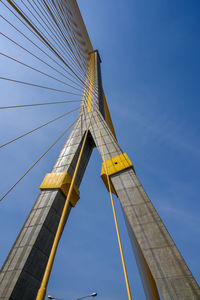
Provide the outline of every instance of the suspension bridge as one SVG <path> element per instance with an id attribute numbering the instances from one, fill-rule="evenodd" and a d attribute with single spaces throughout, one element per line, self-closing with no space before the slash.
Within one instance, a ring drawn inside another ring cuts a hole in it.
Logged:
<path id="1" fill-rule="evenodd" d="M 35 159 L 8 189 L 2 193 L 0 200 L 5 202 L 7 196 L 14 192 L 26 177 L 49 153 L 62 139 L 67 139 L 51 171 L 47 171 L 40 185 L 40 193 L 9 253 L 1 269 L 0 286 L 0 299 L 44 299 L 57 249 L 64 227 L 68 225 L 68 219 L 76 208 L 77 203 L 81 197 L 80 186 L 93 149 L 97 148 L 102 159 L 102 163 L 100 175 L 110 198 L 116 232 L 116 238 L 118 242 L 128 300 L 133 299 L 127 268 L 128 262 L 124 256 L 115 206 L 115 201 L 120 201 L 122 210 L 147 299 L 200 299 L 199 287 L 196 281 L 137 177 L 133 162 L 125 149 L 121 149 L 112 121 L 103 87 L 103 82 L 101 74 L 101 58 L 99 52 L 93 48 L 78 6 L 75 0 L 62 1 L 44 0 L 23 1 L 3 0 L 1 4 L 2 12 L 1 18 L 4 25 L 1 37 L 7 48 L 11 49 L 9 53 L 3 50 L 0 54 L 4 61 L 0 80 L 8 85 L 8 92 L 12 85 L 23 87 L 25 92 L 21 103 L 1 105 L 0 109 L 5 111 L 45 107 L 52 112 L 57 111 L 53 107 L 63 106 L 62 114 L 54 116 L 41 123 L 2 143 L 0 148 L 5 149 L 17 141 L 30 136 L 41 129 L 53 124 L 56 128 L 58 121 L 65 119 L 65 126 L 56 137 Z M 8 61 L 12 64 L 12 69 L 4 67 Z M 36 101 L 45 95 L 46 101 Z"/>

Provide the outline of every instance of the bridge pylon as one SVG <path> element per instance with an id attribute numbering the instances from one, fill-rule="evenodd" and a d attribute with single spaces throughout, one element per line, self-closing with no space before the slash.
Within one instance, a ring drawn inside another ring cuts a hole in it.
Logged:
<path id="1" fill-rule="evenodd" d="M 87 127 L 90 126 L 77 174 L 65 221 L 66 223 L 71 210 L 79 199 L 79 188 L 86 168 L 94 147 L 97 147 L 103 161 L 101 176 L 107 188 L 108 186 L 107 175 L 109 175 L 112 191 L 119 199 L 138 266 L 143 284 L 146 298 L 150 300 L 160 299 L 159 293 L 164 300 L 178 299 L 183 300 L 200 299 L 200 292 L 199 287 L 158 214 L 137 177 L 133 166 L 127 154 L 123 152 L 118 143 L 102 87 L 100 64 L 101 62 L 98 51 L 94 51 L 89 54 L 89 62 L 79 115 L 71 132 L 51 172 L 46 175 L 40 187 L 41 191 L 10 252 L 1 270 L 0 279 L 0 299 L 15 299 L 28 300 L 35 299 L 40 286 L 47 263 L 71 181 L 76 165 Z"/>

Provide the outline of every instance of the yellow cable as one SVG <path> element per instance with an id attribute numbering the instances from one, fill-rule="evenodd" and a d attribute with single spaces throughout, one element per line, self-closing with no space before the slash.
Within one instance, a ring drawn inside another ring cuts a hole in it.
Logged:
<path id="1" fill-rule="evenodd" d="M 61 216 L 60 220 L 54 240 L 53 244 L 47 264 L 45 271 L 40 288 L 37 295 L 36 300 L 44 300 L 46 294 L 46 290 L 51 271 L 56 253 L 56 252 L 59 242 L 63 229 L 66 219 L 67 212 L 70 201 L 71 196 L 73 189 L 76 177 L 80 163 L 85 144 L 89 130 L 89 128 L 91 121 L 92 113 L 88 124 L 88 125 L 80 152 L 78 159 L 72 179 L 69 190 L 63 210 Z"/>
<path id="2" fill-rule="evenodd" d="M 70 200 L 74 185 L 76 177 L 80 163 L 84 148 L 89 130 L 90 125 L 92 118 L 92 114 L 91 112 L 89 122 L 86 130 L 83 142 L 76 165 L 75 169 L 69 189 L 69 190 L 63 210 L 61 216 L 57 230 L 51 250 L 49 258 L 46 267 L 41 284 L 40 288 L 37 295 L 36 300 L 44 300 L 46 294 L 46 290 L 51 271 L 56 253 L 56 252 L 59 242 L 64 226 L 66 219 L 67 211 L 69 206 Z"/>
<path id="3" fill-rule="evenodd" d="M 112 195 L 110 179 L 108 173 L 107 166 L 105 162 L 105 154 L 104 152 L 102 140 L 98 117 L 97 118 L 97 124 L 99 132 L 101 148 L 102 150 L 103 160 L 104 162 L 108 185 L 110 196 L 112 207 L 115 224 L 118 240 L 121 257 L 124 274 L 126 285 L 128 297 L 129 300 L 132 300 L 129 283 L 127 273 L 124 257 L 121 241 L 118 225 L 115 208 L 113 199 L 113 195 Z"/>

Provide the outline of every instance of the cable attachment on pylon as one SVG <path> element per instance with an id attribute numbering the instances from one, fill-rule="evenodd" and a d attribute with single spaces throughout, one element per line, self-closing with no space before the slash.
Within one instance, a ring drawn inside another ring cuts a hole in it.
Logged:
<path id="1" fill-rule="evenodd" d="M 124 153 L 117 156 L 103 162 L 102 164 L 101 177 L 105 185 L 109 192 L 108 183 L 108 179 L 107 177 L 118 173 L 126 169 L 131 168 L 132 168 L 134 172 L 135 172 L 134 168 L 127 154 L 125 153 Z M 118 196 L 112 183 L 110 179 L 111 189 L 112 193 Z"/>
<path id="2" fill-rule="evenodd" d="M 72 180 L 70 176 L 67 172 L 63 172 L 59 173 L 47 173 L 40 186 L 41 191 L 42 190 L 55 189 L 60 189 L 65 196 L 67 197 L 69 190 L 70 185 Z M 80 193 L 76 185 L 74 184 L 73 190 L 70 199 L 70 204 L 74 207 L 79 199 L 80 197 Z"/>

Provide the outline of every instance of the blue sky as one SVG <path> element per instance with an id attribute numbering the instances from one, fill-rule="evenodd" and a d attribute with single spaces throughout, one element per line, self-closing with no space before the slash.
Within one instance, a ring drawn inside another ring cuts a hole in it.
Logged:
<path id="1" fill-rule="evenodd" d="M 102 61 L 102 75 L 104 88 L 120 146 L 130 157 L 140 180 L 196 279 L 200 283 L 199 273 L 200 231 L 199 211 L 200 207 L 199 195 L 200 144 L 199 137 L 200 128 L 199 115 L 200 78 L 199 74 L 200 66 L 200 43 L 199 38 L 200 28 L 199 13 L 200 5 L 199 1 L 131 0 L 124 1 L 114 0 L 78 0 L 79 5 L 94 48 L 99 50 Z M 81 198 L 71 214 L 63 234 L 48 287 L 48 293 L 69 300 L 96 290 L 99 294 L 98 299 L 121 300 L 127 297 L 109 196 L 100 178 L 101 159 L 95 148 L 80 189 Z M 46 172 L 50 170 L 64 142 L 63 139 L 40 164 L 2 201 L 0 222 L 1 250 L 0 263 L 2 264 L 38 194 L 38 188 Z M 76 114 L 71 118 L 64 119 L 1 150 L 1 162 L 2 166 L 1 181 L 2 193 L 6 191 L 53 141 L 74 118 Z M 63 113 L 63 106 L 56 107 L 33 108 L 28 111 L 1 111 L 0 125 L 1 139 L 4 142 L 27 130 Z M 38 102 L 45 100 L 65 100 L 64 96 L 42 91 L 36 92 L 25 87 L 15 87 L 10 83 L 6 85 L 0 81 L 2 93 L 1 105 L 10 105 L 15 103 Z M 133 299 L 145 299 L 118 201 L 116 198 L 117 212 Z M 36 79 L 37 75 L 26 73 L 23 68 L 12 69 L 5 60 L 1 60 L 1 74 L 14 77 L 16 72 L 23 78 L 30 76 L 29 81 Z M 1 37 L 1 51 L 9 50 L 12 55 L 15 50 Z M 41 77 L 42 84 L 49 85 L 49 81 Z M 24 54 L 19 51 L 17 56 L 25 59 Z M 8 29 L 3 22 L 1 28 Z M 76 107 L 71 105 L 69 109 Z"/>

